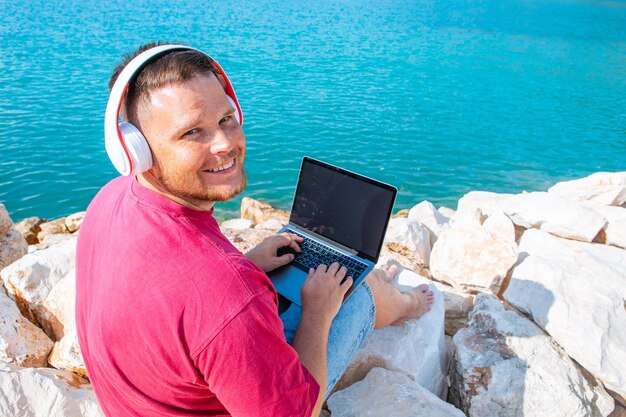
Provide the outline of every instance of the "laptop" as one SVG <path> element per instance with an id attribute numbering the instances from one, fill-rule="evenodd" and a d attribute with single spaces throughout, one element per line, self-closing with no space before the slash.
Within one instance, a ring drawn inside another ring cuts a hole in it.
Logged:
<path id="1" fill-rule="evenodd" d="M 289 223 L 276 233 L 290 232 L 303 237 L 305 242 L 300 243 L 301 253 L 295 254 L 295 259 L 289 264 L 272 271 L 269 275 L 278 293 L 293 303 L 301 305 L 300 289 L 306 278 L 310 268 L 316 268 L 321 264 L 329 265 L 335 261 L 349 270 L 346 276 L 353 276 L 353 284 L 344 298 L 344 303 L 372 269 L 378 260 L 397 192 L 395 187 L 367 177 L 309 157 L 304 157 L 302 163 L 294 197 Z"/>

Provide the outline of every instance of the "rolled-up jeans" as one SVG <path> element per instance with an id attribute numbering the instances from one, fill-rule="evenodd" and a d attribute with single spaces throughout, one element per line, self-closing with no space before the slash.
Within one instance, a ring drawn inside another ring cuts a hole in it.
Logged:
<path id="1" fill-rule="evenodd" d="M 371 290 L 366 282 L 362 282 L 342 306 L 337 315 L 333 320 L 330 328 L 327 349 L 327 379 L 326 398 L 347 368 L 350 361 L 360 346 L 367 334 L 373 329 L 376 315 L 376 308 Z M 292 344 L 296 329 L 300 321 L 302 312 L 301 307 L 292 303 L 280 316 L 284 326 L 284 333 L 288 343 Z"/>

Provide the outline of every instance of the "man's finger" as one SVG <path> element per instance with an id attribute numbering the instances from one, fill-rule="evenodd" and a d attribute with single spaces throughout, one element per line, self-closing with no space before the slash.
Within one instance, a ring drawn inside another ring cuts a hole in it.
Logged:
<path id="1" fill-rule="evenodd" d="M 322 264 L 321 264 L 317 267 L 316 272 L 322 273 L 326 273 L 328 268 L 327 267 L 326 265 Z"/>
<path id="2" fill-rule="evenodd" d="M 291 233 L 286 233 L 287 235 L 291 237 L 291 239 L 297 242 L 303 242 L 304 240 L 304 238 L 295 234 Z"/>
<path id="3" fill-rule="evenodd" d="M 343 279 L 347 273 L 347 268 L 343 266 L 341 266 L 337 272 L 335 276 L 336 276 L 336 278 L 344 280 Z"/>
<path id="4" fill-rule="evenodd" d="M 289 263 L 294 260 L 294 255 L 288 253 L 286 254 L 285 254 L 276 258 L 279 264 L 279 266 L 285 265 Z"/>
<path id="5" fill-rule="evenodd" d="M 353 283 L 353 279 L 352 276 L 348 276 L 340 285 L 340 287 L 343 291 L 344 296 L 351 287 Z"/>
<path id="6" fill-rule="evenodd" d="M 328 267 L 328 273 L 334 276 L 338 273 L 337 272 L 340 268 L 340 267 L 339 263 L 335 262 Z"/>
<path id="7" fill-rule="evenodd" d="M 301 252 L 301 249 L 297 242 L 295 240 L 291 240 L 289 244 L 290 247 L 294 250 L 299 253 Z"/>

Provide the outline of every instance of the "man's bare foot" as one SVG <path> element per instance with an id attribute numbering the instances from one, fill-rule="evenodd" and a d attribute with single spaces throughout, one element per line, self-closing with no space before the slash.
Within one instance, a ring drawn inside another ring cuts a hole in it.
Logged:
<path id="1" fill-rule="evenodd" d="M 429 311 L 434 299 L 434 295 L 433 291 L 429 290 L 429 284 L 422 284 L 410 291 L 401 294 L 408 300 L 408 312 L 405 316 L 394 322 L 390 325 L 398 325 L 402 324 L 408 320 L 420 317 L 425 313 Z"/>

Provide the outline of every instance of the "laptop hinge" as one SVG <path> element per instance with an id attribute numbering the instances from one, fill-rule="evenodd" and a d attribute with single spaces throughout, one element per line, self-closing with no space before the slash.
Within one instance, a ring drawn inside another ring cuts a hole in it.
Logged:
<path id="1" fill-rule="evenodd" d="M 290 222 L 289 226 L 301 232 L 311 235 L 317 239 L 322 241 L 326 243 L 330 246 L 333 246 L 346 252 L 352 255 L 358 255 L 358 251 L 343 245 L 337 242 L 318 234 L 300 226 Z"/>

